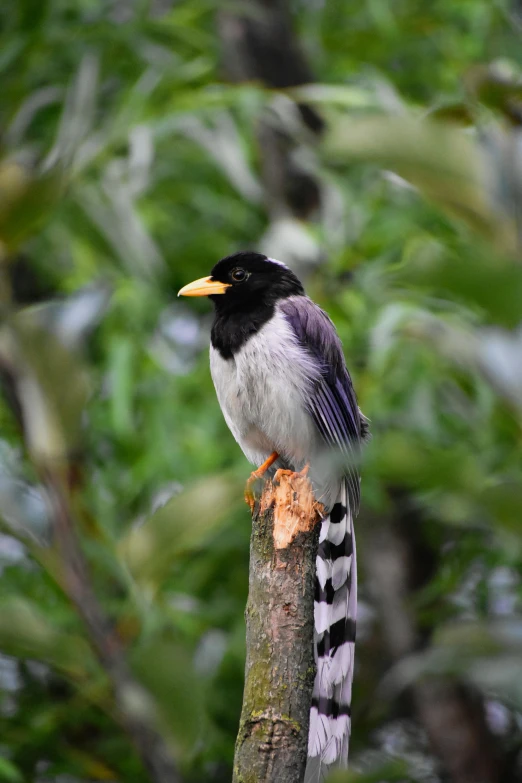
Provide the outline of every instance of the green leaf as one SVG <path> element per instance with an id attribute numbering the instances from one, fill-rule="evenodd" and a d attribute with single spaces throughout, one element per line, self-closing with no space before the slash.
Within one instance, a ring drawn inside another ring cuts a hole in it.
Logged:
<path id="1" fill-rule="evenodd" d="M 473 259 L 459 257 L 454 255 L 444 258 L 433 258 L 421 261 L 414 261 L 399 272 L 396 277 L 397 285 L 417 286 L 427 291 L 442 291 L 474 308 L 481 308 L 494 323 L 509 327 L 517 326 L 520 321 L 520 302 L 522 298 L 522 266 L 482 253 L 477 253 Z"/>
<path id="2" fill-rule="evenodd" d="M 177 557 L 202 545 L 205 540 L 216 531 L 230 512 L 232 503 L 241 496 L 239 487 L 226 475 L 209 477 L 199 482 L 186 491 L 172 498 L 142 525 L 130 531 L 119 544 L 119 551 L 136 579 L 147 581 L 158 585 L 171 568 Z"/>
<path id="3" fill-rule="evenodd" d="M 0 249 L 6 249 L 11 254 L 38 229 L 54 207 L 62 193 L 63 185 L 61 173 L 54 169 L 41 174 L 32 172 L 13 161 L 5 160 L 0 162 Z"/>
<path id="4" fill-rule="evenodd" d="M 89 392 L 87 375 L 77 352 L 69 351 L 56 336 L 30 322 L 22 316 L 14 320 L 11 331 L 4 332 L 0 350 L 15 379 L 17 397 L 21 408 L 27 444 L 35 460 L 39 463 L 65 459 L 79 448 L 81 440 L 82 422 L 81 417 Z"/>
<path id="5" fill-rule="evenodd" d="M 493 202 L 485 172 L 492 178 L 489 161 L 472 137 L 453 124 L 395 116 L 379 116 L 367 119 L 350 118 L 337 121 L 326 142 L 326 154 L 332 161 L 367 160 L 392 170 L 417 187 L 428 198 L 438 204 L 449 213 L 465 221 L 479 234 L 498 244 L 500 248 L 515 253 L 517 245 L 516 225 L 504 208 Z"/>
<path id="6" fill-rule="evenodd" d="M 17 767 L 5 757 L 0 756 L 0 781 L 6 781 L 6 783 L 22 783 L 24 779 L 23 775 Z"/>
<path id="7" fill-rule="evenodd" d="M 32 658 L 50 664 L 70 676 L 76 678 L 86 676 L 93 670 L 94 660 L 89 648 L 84 640 L 69 633 L 64 633 L 57 629 L 39 609 L 29 600 L 19 597 L 10 597 L 0 601 L 0 650 L 7 654 L 22 658 Z"/>
<path id="8" fill-rule="evenodd" d="M 478 502 L 484 505 L 485 509 L 489 512 L 494 522 L 516 535 L 520 533 L 520 528 L 522 516 L 522 488 L 519 483 L 512 481 L 506 481 L 489 487 L 485 488 L 479 497 Z"/>
<path id="9" fill-rule="evenodd" d="M 111 345 L 109 359 L 112 421 L 115 432 L 119 435 L 126 435 L 133 430 L 133 411 L 132 407 L 133 397 L 133 368 L 134 350 L 132 340 L 122 337 L 114 340 Z"/>
<path id="10" fill-rule="evenodd" d="M 185 755 L 191 751 L 197 738 L 202 736 L 202 686 L 201 677 L 197 677 L 194 672 L 192 658 L 180 642 L 165 636 L 161 638 L 156 637 L 134 650 L 131 658 L 133 670 L 141 682 L 153 696 L 159 712 L 160 721 L 164 724 L 173 740 L 178 754 Z"/>

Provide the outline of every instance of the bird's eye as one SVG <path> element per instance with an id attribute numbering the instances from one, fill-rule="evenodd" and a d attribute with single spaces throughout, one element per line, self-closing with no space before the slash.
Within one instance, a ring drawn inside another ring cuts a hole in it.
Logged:
<path id="1" fill-rule="evenodd" d="M 237 268 L 233 270 L 232 269 L 231 275 L 232 279 L 237 282 L 239 282 L 243 281 L 247 278 L 247 274 L 245 270 L 241 268 Z"/>

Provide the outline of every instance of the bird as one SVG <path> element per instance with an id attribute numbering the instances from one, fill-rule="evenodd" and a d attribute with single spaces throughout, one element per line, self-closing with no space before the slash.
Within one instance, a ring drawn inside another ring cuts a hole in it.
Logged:
<path id="1" fill-rule="evenodd" d="M 316 565 L 314 605 L 314 652 L 316 668 L 310 713 L 306 783 L 322 779 L 331 766 L 347 766 L 351 718 L 351 705 L 357 605 L 357 573 L 354 522 L 360 506 L 360 450 L 369 433 L 368 419 L 360 411 L 352 381 L 346 366 L 341 342 L 331 318 L 307 296 L 301 281 L 286 264 L 255 251 L 241 251 L 221 259 L 212 269 L 210 275 L 183 286 L 178 296 L 208 296 L 215 308 L 210 338 L 210 369 L 218 401 L 229 429 L 248 460 L 257 467 L 250 478 L 258 478 L 279 468 L 296 472 L 308 471 L 315 498 L 323 508 Z"/>

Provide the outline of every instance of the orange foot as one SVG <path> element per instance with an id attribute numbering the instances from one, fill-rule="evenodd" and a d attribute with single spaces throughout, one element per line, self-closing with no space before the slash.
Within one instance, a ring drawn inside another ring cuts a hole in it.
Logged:
<path id="1" fill-rule="evenodd" d="M 252 487 L 256 480 L 263 477 L 265 473 L 278 458 L 279 454 L 274 451 L 262 465 L 256 470 L 252 472 L 246 484 L 244 496 L 245 497 L 245 501 L 249 506 L 252 512 L 255 500 Z"/>

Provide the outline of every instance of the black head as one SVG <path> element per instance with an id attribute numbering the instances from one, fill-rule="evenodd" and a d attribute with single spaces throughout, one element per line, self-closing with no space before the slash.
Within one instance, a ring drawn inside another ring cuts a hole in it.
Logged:
<path id="1" fill-rule="evenodd" d="M 259 330 L 273 315 L 275 306 L 278 301 L 295 295 L 304 295 L 304 289 L 296 275 L 285 265 L 262 254 L 253 252 L 239 252 L 221 259 L 213 268 L 209 277 L 198 280 L 184 287 L 178 294 L 190 296 L 207 296 L 214 302 L 216 309 L 216 317 L 212 333 L 212 343 L 224 355 L 230 356 L 253 334 Z"/>
<path id="2" fill-rule="evenodd" d="M 294 273 L 282 263 L 270 259 L 263 254 L 252 252 L 239 252 L 221 259 L 212 269 L 210 278 L 226 285 L 225 294 L 209 295 L 218 310 L 239 309 L 243 311 L 255 310 L 261 305 L 275 304 L 277 300 L 291 296 L 304 294 L 304 290 L 300 282 Z"/>

